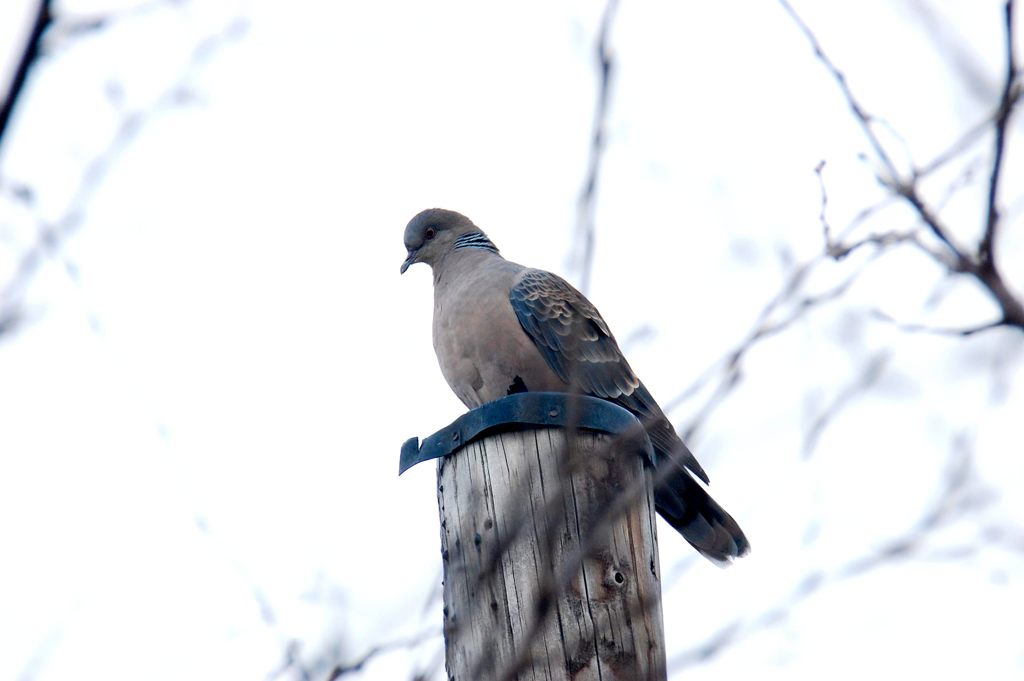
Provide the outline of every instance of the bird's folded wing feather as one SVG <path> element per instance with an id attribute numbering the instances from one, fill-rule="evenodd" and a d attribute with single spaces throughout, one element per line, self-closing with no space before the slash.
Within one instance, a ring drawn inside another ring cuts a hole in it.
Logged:
<path id="1" fill-rule="evenodd" d="M 560 378 L 584 393 L 610 400 L 629 410 L 644 422 L 656 449 L 680 463 L 706 482 L 706 473 L 678 437 L 653 398 L 632 370 L 599 312 L 581 293 L 557 275 L 539 269 L 527 269 L 519 277 L 510 290 L 510 301 L 522 327 L 538 348 L 550 367 Z"/>

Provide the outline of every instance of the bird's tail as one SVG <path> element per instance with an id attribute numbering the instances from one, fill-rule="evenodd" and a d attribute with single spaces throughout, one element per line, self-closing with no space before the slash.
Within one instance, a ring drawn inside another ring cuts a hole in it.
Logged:
<path id="1" fill-rule="evenodd" d="M 682 535 L 697 551 L 716 564 L 724 566 L 749 552 L 750 544 L 736 521 L 683 469 L 674 467 L 669 475 L 661 480 L 654 493 L 656 509 L 668 523 Z M 656 476 L 665 476 L 665 470 L 656 471 Z"/>

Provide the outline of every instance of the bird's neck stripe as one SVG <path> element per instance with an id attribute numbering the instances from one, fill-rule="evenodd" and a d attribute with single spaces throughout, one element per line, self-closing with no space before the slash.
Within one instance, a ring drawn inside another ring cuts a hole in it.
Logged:
<path id="1" fill-rule="evenodd" d="M 496 254 L 500 251 L 489 239 L 483 232 L 472 232 L 458 237 L 454 242 L 454 249 L 470 248 L 487 250 Z"/>

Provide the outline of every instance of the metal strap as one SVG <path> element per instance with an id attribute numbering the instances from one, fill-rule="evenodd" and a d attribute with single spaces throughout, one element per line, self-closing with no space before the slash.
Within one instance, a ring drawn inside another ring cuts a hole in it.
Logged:
<path id="1" fill-rule="evenodd" d="M 550 392 L 525 392 L 511 395 L 483 405 L 466 413 L 448 426 L 425 438 L 421 445 L 417 437 L 410 438 L 402 446 L 400 460 L 399 475 L 418 463 L 446 456 L 478 438 L 495 432 L 513 430 L 526 426 L 543 427 L 571 427 L 617 435 L 627 433 L 641 437 L 640 448 L 647 456 L 648 461 L 652 460 L 652 447 L 649 438 L 637 419 L 631 412 L 609 401 L 589 396 Z"/>

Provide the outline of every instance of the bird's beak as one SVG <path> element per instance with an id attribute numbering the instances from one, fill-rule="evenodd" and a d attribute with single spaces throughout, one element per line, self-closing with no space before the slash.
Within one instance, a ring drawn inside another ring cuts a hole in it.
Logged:
<path id="1" fill-rule="evenodd" d="M 400 273 L 404 274 L 409 267 L 416 262 L 416 258 L 418 254 L 418 249 L 409 249 L 407 257 L 401 266 Z"/>

